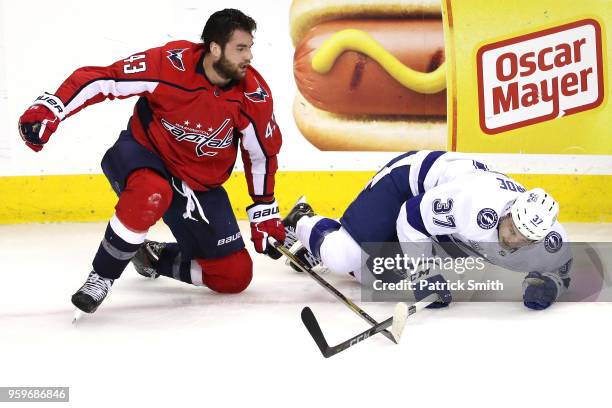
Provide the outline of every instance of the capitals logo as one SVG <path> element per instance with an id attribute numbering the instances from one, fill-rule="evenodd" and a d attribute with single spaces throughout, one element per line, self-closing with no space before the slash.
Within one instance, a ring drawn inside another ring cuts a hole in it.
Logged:
<path id="1" fill-rule="evenodd" d="M 160 120 L 165 129 L 169 131 L 174 136 L 177 141 L 185 141 L 193 143 L 197 145 L 195 149 L 198 157 L 207 156 L 215 156 L 219 153 L 212 151 L 205 151 L 204 148 L 223 149 L 231 145 L 233 138 L 233 126 L 228 126 L 230 119 L 225 119 L 221 125 L 215 129 L 211 127 L 206 131 L 187 127 L 190 121 L 184 121 L 185 126 L 170 123 L 164 119 Z M 217 136 L 224 135 L 219 138 Z M 202 125 L 198 124 L 199 128 Z"/>
<path id="2" fill-rule="evenodd" d="M 270 97 L 269 96 L 268 92 L 261 86 L 257 80 L 255 80 L 258 86 L 256 90 L 252 92 L 245 92 L 244 94 L 247 98 L 253 102 L 259 103 L 260 102 L 266 102 L 266 98 Z"/>
<path id="3" fill-rule="evenodd" d="M 168 53 L 167 57 L 175 68 L 181 71 L 185 71 L 185 67 L 183 62 L 183 58 L 182 54 L 188 49 L 186 48 L 182 48 L 184 49 L 177 49 L 165 51 Z"/>

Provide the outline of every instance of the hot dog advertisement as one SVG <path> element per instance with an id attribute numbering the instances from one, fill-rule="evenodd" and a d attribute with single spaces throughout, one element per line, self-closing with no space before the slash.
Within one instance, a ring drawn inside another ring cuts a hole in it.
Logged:
<path id="1" fill-rule="evenodd" d="M 295 47 L 294 62 L 295 81 L 298 89 L 293 111 L 296 123 L 302 134 L 314 145 L 322 150 L 366 150 L 399 151 L 410 149 L 445 149 L 447 142 L 446 114 L 447 110 L 445 49 L 440 0 L 294 0 L 290 13 L 291 36 Z"/>
<path id="2" fill-rule="evenodd" d="M 400 151 L 423 148 L 489 153 L 611 154 L 612 144 L 608 140 L 611 112 L 607 102 L 609 44 L 606 40 L 606 24 L 609 20 L 609 2 L 603 1 L 585 1 L 579 13 L 570 1 L 494 2 L 483 0 L 293 0 L 290 13 L 290 32 L 294 47 L 294 74 L 297 90 L 293 111 L 295 122 L 302 135 L 319 150 Z"/>

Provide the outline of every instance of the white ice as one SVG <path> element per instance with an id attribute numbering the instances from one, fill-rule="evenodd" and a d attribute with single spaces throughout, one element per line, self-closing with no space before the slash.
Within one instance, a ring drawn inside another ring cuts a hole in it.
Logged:
<path id="1" fill-rule="evenodd" d="M 307 304 L 313 309 L 330 343 L 335 344 L 369 327 L 307 276 L 294 272 L 282 263 L 253 254 L 256 272 L 251 286 L 242 295 L 224 296 L 164 278 L 149 280 L 139 277 L 130 265 L 98 311 L 72 326 L 71 294 L 84 282 L 106 224 L 101 223 L 0 226 L 0 386 L 70 386 L 70 406 L 105 407 L 115 406 L 230 407 L 264 406 L 277 407 L 384 407 L 392 404 L 403 407 L 504 407 L 599 406 L 609 399 L 610 378 L 608 369 L 612 366 L 610 314 L 611 303 L 562 303 L 540 313 L 527 310 L 519 303 L 457 303 L 445 310 L 426 310 L 410 318 L 400 344 L 396 346 L 379 334 L 329 359 L 323 358 L 300 321 L 300 310 Z M 567 227 L 573 240 L 612 240 L 612 224 L 574 224 Z M 359 287 L 348 278 L 324 275 L 349 297 L 359 299 Z M 378 320 L 391 315 L 393 304 L 360 304 Z M 158 240 L 172 239 L 165 225 L 156 226 L 149 237 Z M 248 226 L 242 223 L 243 235 L 248 238 Z"/>

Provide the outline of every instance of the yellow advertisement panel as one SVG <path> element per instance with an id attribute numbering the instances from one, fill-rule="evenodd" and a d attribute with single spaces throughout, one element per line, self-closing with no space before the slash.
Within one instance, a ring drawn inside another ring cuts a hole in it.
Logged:
<path id="1" fill-rule="evenodd" d="M 579 7 L 571 1 L 546 0 L 509 2 L 494 2 L 487 0 L 445 0 L 443 4 L 448 68 L 448 145 L 451 150 L 473 152 L 572 154 L 612 154 L 611 123 L 612 111 L 608 102 L 610 67 L 607 62 L 611 50 L 606 31 L 610 21 L 610 2 L 605 0 L 593 0 L 581 2 Z"/>

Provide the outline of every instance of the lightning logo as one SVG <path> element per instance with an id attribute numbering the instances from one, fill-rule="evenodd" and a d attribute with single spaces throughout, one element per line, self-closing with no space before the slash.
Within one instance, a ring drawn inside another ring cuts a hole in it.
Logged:
<path id="1" fill-rule="evenodd" d="M 185 69 L 183 61 L 183 55 L 182 57 L 183 52 L 187 50 L 187 48 L 183 48 L 185 49 L 177 49 L 165 51 L 168 53 L 167 57 L 170 61 L 174 67 L 181 71 L 185 71 Z"/>

